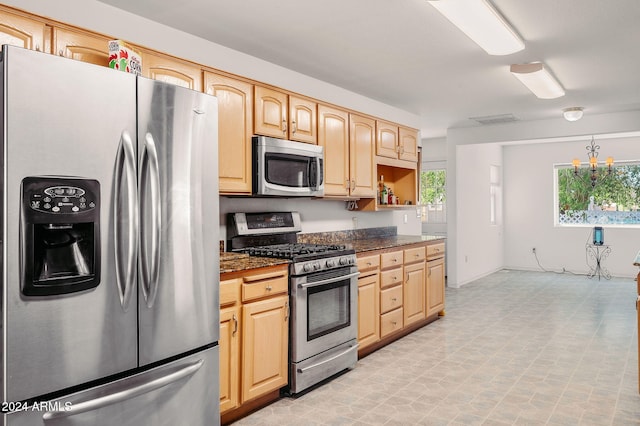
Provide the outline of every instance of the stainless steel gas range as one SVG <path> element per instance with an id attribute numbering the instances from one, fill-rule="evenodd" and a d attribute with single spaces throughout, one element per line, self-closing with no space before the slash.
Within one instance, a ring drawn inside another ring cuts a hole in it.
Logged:
<path id="1" fill-rule="evenodd" d="M 289 290 L 291 311 L 289 357 L 289 376 L 288 393 L 297 394 L 345 370 L 355 367 L 357 360 L 357 272 L 355 250 L 344 245 L 332 245 L 297 243 L 297 234 L 301 229 L 299 212 L 271 212 L 267 213 L 231 213 L 227 219 L 227 247 L 232 251 L 244 252 L 250 255 L 290 259 L 289 276 Z"/>

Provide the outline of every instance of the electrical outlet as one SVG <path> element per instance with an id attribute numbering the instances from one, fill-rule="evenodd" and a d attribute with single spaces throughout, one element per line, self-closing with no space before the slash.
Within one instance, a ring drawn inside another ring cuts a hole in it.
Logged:
<path id="1" fill-rule="evenodd" d="M 408 215 L 405 213 L 403 217 L 403 223 L 406 224 L 408 223 Z"/>
<path id="2" fill-rule="evenodd" d="M 532 253 L 535 254 L 536 254 L 536 249 L 534 246 L 532 249 Z"/>

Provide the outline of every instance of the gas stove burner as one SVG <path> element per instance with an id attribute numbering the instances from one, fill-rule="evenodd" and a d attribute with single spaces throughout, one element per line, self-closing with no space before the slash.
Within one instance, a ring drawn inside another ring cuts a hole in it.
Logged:
<path id="1" fill-rule="evenodd" d="M 289 259 L 293 259 L 298 256 L 322 254 L 330 255 L 347 250 L 346 245 L 335 244 L 331 245 L 300 243 L 289 243 L 285 244 L 280 244 L 252 247 L 246 248 L 242 250 L 243 252 L 253 256 L 272 257 Z"/>

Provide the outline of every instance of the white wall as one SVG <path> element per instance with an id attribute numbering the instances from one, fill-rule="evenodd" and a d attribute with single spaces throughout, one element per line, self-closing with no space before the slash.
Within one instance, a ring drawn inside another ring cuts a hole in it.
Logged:
<path id="1" fill-rule="evenodd" d="M 490 169 L 492 165 L 502 166 L 502 147 L 496 144 L 458 146 L 456 155 L 457 169 L 456 179 L 457 191 L 457 207 L 455 211 L 457 227 L 457 244 L 454 252 L 449 251 L 448 261 L 452 261 L 455 257 L 455 264 L 459 266 L 455 282 L 450 282 L 450 286 L 457 287 L 498 270 L 503 267 L 503 226 L 500 219 L 501 214 L 497 214 L 498 220 L 496 225 L 491 224 L 490 217 Z M 501 212 L 500 202 L 497 206 Z"/>
<path id="2" fill-rule="evenodd" d="M 535 246 L 541 266 L 545 269 L 559 271 L 566 270 L 578 273 L 586 273 L 590 270 L 586 262 L 585 244 L 591 236 L 592 226 L 576 227 L 554 227 L 554 211 L 555 201 L 553 193 L 554 172 L 553 165 L 560 163 L 570 163 L 574 157 L 583 161 L 587 159 L 585 146 L 589 145 L 590 137 L 578 141 L 504 146 L 504 155 L 505 241 L 505 268 L 540 270 L 531 250 Z M 611 245 L 613 251 L 603 264 L 614 276 L 634 277 L 638 269 L 631 264 L 640 248 L 640 228 L 624 228 L 613 226 L 604 226 L 605 243 Z M 640 136 L 632 137 L 597 140 L 600 147 L 600 158 L 612 156 L 617 160 L 640 160 Z"/>

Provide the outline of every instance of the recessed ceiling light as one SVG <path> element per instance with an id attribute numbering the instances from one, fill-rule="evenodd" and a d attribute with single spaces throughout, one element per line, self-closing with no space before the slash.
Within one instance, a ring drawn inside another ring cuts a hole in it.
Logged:
<path id="1" fill-rule="evenodd" d="M 427 1 L 457 27 L 490 55 L 507 55 L 524 49 L 524 43 L 498 11 L 486 0 L 433 0 Z"/>
<path id="2" fill-rule="evenodd" d="M 517 78 L 532 92 L 539 98 L 544 99 L 552 99 L 564 96 L 565 92 L 560 84 L 547 69 L 543 63 L 539 62 L 524 64 L 517 64 L 511 65 L 510 70 L 513 75 Z"/>

